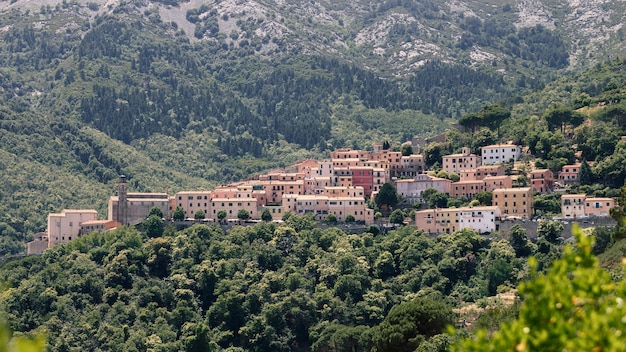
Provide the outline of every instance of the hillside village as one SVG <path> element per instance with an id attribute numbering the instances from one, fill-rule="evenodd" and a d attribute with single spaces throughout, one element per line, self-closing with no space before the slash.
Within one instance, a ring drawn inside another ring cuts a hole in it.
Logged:
<path id="1" fill-rule="evenodd" d="M 482 147 L 480 155 L 472 154 L 466 146 L 458 154 L 442 155 L 439 173 L 427 172 L 423 154 L 414 154 L 413 150 L 419 151 L 429 141 L 415 138 L 399 151 L 386 144 L 377 144 L 372 151 L 341 149 L 331 152 L 329 158 L 321 161 L 309 159 L 241 181 L 220 186 L 212 190 L 182 191 L 171 196 L 166 193 L 143 193 L 129 192 L 126 176 L 120 176 L 117 194 L 108 199 L 108 219 L 99 221 L 97 211 L 90 209 L 64 209 L 59 213 L 49 214 L 47 232 L 37 233 L 28 245 L 27 254 L 41 254 L 46 249 L 58 244 L 67 242 L 94 231 L 107 231 L 123 225 L 136 225 L 144 221 L 153 207 L 160 209 L 164 220 L 233 223 L 279 220 L 286 214 L 312 214 L 317 221 L 327 220 L 329 215 L 334 216 L 337 222 L 369 225 L 382 215 L 375 212 L 375 198 L 383 185 L 392 183 L 403 202 L 418 207 L 426 202 L 423 192 L 439 193 L 470 204 L 457 207 L 437 206 L 413 212 L 415 225 L 430 234 L 449 233 L 464 229 L 485 233 L 499 230 L 501 221 L 525 221 L 534 218 L 534 196 L 559 191 L 577 183 L 582 163 L 564 165 L 558 175 L 547 169 L 530 169 L 527 176 L 520 173 L 518 166 L 525 170 L 531 163 L 519 161 L 528 153 L 523 146 L 511 144 L 496 144 Z M 588 197 L 584 194 L 564 194 L 561 198 L 561 219 L 579 219 L 591 217 L 608 217 L 611 208 L 615 207 L 615 199 L 606 197 Z M 476 199 L 482 194 L 482 203 Z M 484 202 L 485 195 L 491 198 Z"/>

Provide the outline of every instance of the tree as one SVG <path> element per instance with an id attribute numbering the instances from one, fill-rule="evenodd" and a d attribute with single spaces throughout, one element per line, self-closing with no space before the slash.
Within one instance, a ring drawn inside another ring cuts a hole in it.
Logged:
<path id="1" fill-rule="evenodd" d="M 439 191 L 433 188 L 427 188 L 421 192 L 421 197 L 423 201 L 428 202 L 431 196 L 435 194 L 439 193 Z"/>
<path id="2" fill-rule="evenodd" d="M 476 194 L 475 199 L 478 200 L 481 205 L 487 206 L 491 206 L 492 205 L 492 201 L 493 195 L 492 197 L 492 192 L 486 191 L 482 192 L 480 192 Z"/>
<path id="3" fill-rule="evenodd" d="M 393 224 L 402 224 L 404 220 L 404 214 L 401 209 L 396 209 L 391 213 L 389 218 L 389 222 Z"/>
<path id="4" fill-rule="evenodd" d="M 41 334 L 37 334 L 36 336 L 32 336 L 20 334 L 14 334 L 6 325 L 4 321 L 0 321 L 0 351 L 5 352 L 17 351 L 40 352 L 47 350 L 46 341 L 45 337 Z"/>
<path id="5" fill-rule="evenodd" d="M 615 220 L 616 224 L 616 228 L 614 237 L 616 240 L 619 239 L 626 238 L 626 185 L 620 189 L 619 197 L 617 199 L 617 206 L 610 210 L 611 217 Z"/>
<path id="6" fill-rule="evenodd" d="M 480 116 L 476 113 L 469 113 L 464 115 L 459 119 L 458 123 L 462 126 L 466 128 L 471 130 L 471 133 L 474 133 L 476 127 L 480 125 L 481 121 L 481 120 Z"/>
<path id="7" fill-rule="evenodd" d="M 143 223 L 143 228 L 145 229 L 147 237 L 158 237 L 162 236 L 164 230 L 164 226 L 162 218 L 155 215 L 152 215 L 146 219 Z"/>
<path id="8" fill-rule="evenodd" d="M 337 219 L 336 215 L 334 213 L 330 213 L 325 217 L 324 222 L 329 225 L 336 225 L 338 220 Z"/>
<path id="9" fill-rule="evenodd" d="M 553 244 L 558 243 L 558 238 L 561 234 L 564 228 L 562 224 L 558 221 L 540 220 L 537 231 L 538 235 L 544 238 L 549 242 Z"/>
<path id="10" fill-rule="evenodd" d="M 401 148 L 401 152 L 403 156 L 409 156 L 413 154 L 413 150 L 411 144 L 410 144 L 406 143 L 408 144 L 403 144 Z"/>
<path id="11" fill-rule="evenodd" d="M 185 213 L 181 206 L 177 206 L 173 214 L 173 220 L 176 221 L 183 221 L 185 217 Z"/>
<path id="12" fill-rule="evenodd" d="M 153 215 L 158 216 L 156 217 L 162 218 L 164 217 L 163 214 L 162 210 L 159 207 L 155 206 L 151 208 L 147 216 L 148 217 L 152 216 Z"/>
<path id="13" fill-rule="evenodd" d="M 424 162 L 426 167 L 429 168 L 438 163 L 440 164 L 445 151 L 444 145 L 440 143 L 429 143 L 424 149 Z"/>
<path id="14" fill-rule="evenodd" d="M 478 113 L 484 125 L 497 130 L 498 132 L 498 137 L 500 134 L 500 127 L 503 121 L 509 118 L 511 114 L 510 110 L 507 109 L 497 104 L 491 104 L 483 107 Z"/>
<path id="15" fill-rule="evenodd" d="M 201 220 L 205 219 L 206 215 L 204 211 L 205 210 L 200 209 L 195 212 L 194 217 L 195 220 Z"/>
<path id="16" fill-rule="evenodd" d="M 237 214 L 238 219 L 243 220 L 248 220 L 250 217 L 250 213 L 245 209 L 240 209 Z"/>
<path id="17" fill-rule="evenodd" d="M 514 250 L 517 257 L 526 257 L 532 254 L 532 248 L 530 243 L 527 237 L 526 231 L 519 224 L 515 224 L 510 231 L 510 243 Z"/>
<path id="18" fill-rule="evenodd" d="M 446 194 L 441 192 L 437 192 L 429 197 L 428 201 L 428 205 L 430 209 L 441 208 L 447 208 L 448 204 L 449 196 Z"/>
<path id="19" fill-rule="evenodd" d="M 612 235 L 611 237 L 613 231 L 609 228 L 605 226 L 599 226 L 594 228 L 592 234 L 594 237 L 594 241 L 592 249 L 592 254 L 597 255 L 601 254 L 612 244 Z"/>
<path id="20" fill-rule="evenodd" d="M 287 221 L 290 217 L 294 216 L 294 214 L 290 212 L 285 212 L 282 217 L 282 221 Z"/>
<path id="21" fill-rule="evenodd" d="M 402 303 L 392 308 L 389 313 L 377 328 L 374 334 L 374 345 L 378 351 L 413 352 L 426 339 L 443 332 L 447 325 L 451 324 L 454 320 L 455 315 L 450 307 L 442 302 L 436 301 L 429 298 L 418 298 L 411 301 Z"/>
<path id="22" fill-rule="evenodd" d="M 227 216 L 227 214 L 225 210 L 221 210 L 217 212 L 217 217 L 220 222 L 224 222 Z"/>
<path id="23" fill-rule="evenodd" d="M 572 113 L 572 109 L 563 105 L 558 105 L 550 108 L 544 112 L 543 116 L 546 121 L 548 125 L 549 130 L 553 131 L 557 129 L 561 132 L 563 132 L 565 122 L 568 121 Z"/>
<path id="24" fill-rule="evenodd" d="M 589 185 L 593 184 L 594 180 L 593 174 L 591 168 L 585 159 L 584 161 L 583 159 L 578 175 L 578 182 L 582 185 Z"/>
<path id="25" fill-rule="evenodd" d="M 269 222 L 267 221 L 272 221 L 273 218 L 271 212 L 268 210 L 270 209 L 264 209 L 261 215 L 261 220 L 264 221 Z"/>
<path id="26" fill-rule="evenodd" d="M 375 197 L 375 201 L 376 205 L 380 208 L 385 208 L 389 209 L 395 206 L 399 201 L 397 192 L 395 187 L 391 183 L 387 182 L 381 187 Z"/>
<path id="27" fill-rule="evenodd" d="M 346 214 L 345 221 L 347 223 L 353 223 L 357 220 L 355 218 L 352 214 L 348 214 L 347 216 Z"/>
<path id="28" fill-rule="evenodd" d="M 519 292 L 524 298 L 521 304 L 518 318 L 502 325 L 499 331 L 489 335 L 485 330 L 478 331 L 474 337 L 463 340 L 452 349 L 456 351 L 482 352 L 497 351 L 620 351 L 624 349 L 624 340 L 616 326 L 623 326 L 623 318 L 626 314 L 626 304 L 622 301 L 626 291 L 626 280 L 614 281 L 609 273 L 600 267 L 597 260 L 591 252 L 592 238 L 584 235 L 576 226 L 573 232 L 577 240 L 576 249 L 566 245 L 563 257 L 555 261 L 550 269 L 544 275 L 538 271 L 536 260 L 530 260 L 531 272 L 531 280 L 519 285 Z"/>

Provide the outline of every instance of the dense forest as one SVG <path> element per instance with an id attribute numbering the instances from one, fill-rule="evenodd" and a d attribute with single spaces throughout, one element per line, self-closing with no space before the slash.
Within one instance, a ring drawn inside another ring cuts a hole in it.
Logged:
<path id="1" fill-rule="evenodd" d="M 365 234 L 348 234 L 336 228 L 321 229 L 310 217 L 285 216 L 285 224 L 265 223 L 223 231 L 219 226 L 196 225 L 179 231 L 170 224 L 157 231 L 128 228 L 85 236 L 68 244 L 56 246 L 43 254 L 7 264 L 0 269 L 0 279 L 7 286 L 0 294 L 0 312 L 14 331 L 47 336 L 49 349 L 56 351 L 89 350 L 123 350 L 127 351 L 166 350 L 204 351 L 208 350 L 293 351 L 419 351 L 448 350 L 459 338 L 448 334 L 446 327 L 467 318 L 477 327 L 497 329 L 498 325 L 515 317 L 520 306 L 493 306 L 487 297 L 513 289 L 520 280 L 528 279 L 527 256 L 534 255 L 533 270 L 545 271 L 562 253 L 557 223 L 543 226 L 543 239 L 536 243 L 530 241 L 521 227 L 512 230 L 510 239 L 491 239 L 466 230 L 433 238 L 410 225 L 386 232 L 372 225 Z M 477 312 L 457 310 L 471 302 L 487 308 L 490 315 L 475 321 Z M 596 228 L 597 239 L 611 235 L 607 229 Z M 602 248 L 593 245 L 593 253 L 602 253 L 607 247 Z"/>

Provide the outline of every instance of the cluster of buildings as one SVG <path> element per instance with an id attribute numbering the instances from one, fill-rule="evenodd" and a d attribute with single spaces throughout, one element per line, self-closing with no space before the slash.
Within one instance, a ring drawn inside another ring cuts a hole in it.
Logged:
<path id="1" fill-rule="evenodd" d="M 35 240 L 28 244 L 28 254 L 41 253 L 47 248 L 60 243 L 66 243 L 83 235 L 95 231 L 104 231 L 123 225 L 134 225 L 143 221 L 154 206 L 160 209 L 166 219 L 170 219 L 177 208 L 183 211 L 186 219 L 194 219 L 198 213 L 204 214 L 205 221 L 217 222 L 220 214 L 226 214 L 227 219 L 236 219 L 240 211 L 245 210 L 252 219 L 259 219 L 264 212 L 271 214 L 273 219 L 280 219 L 287 212 L 300 215 L 313 214 L 317 220 L 323 220 L 331 213 L 341 222 L 351 215 L 357 223 L 370 224 L 374 222 L 374 214 L 368 203 L 386 182 L 393 181 L 399 194 L 408 202 L 420 202 L 422 192 L 427 189 L 434 189 L 453 197 L 472 201 L 480 192 L 492 192 L 492 206 L 480 206 L 446 209 L 430 209 L 416 212 L 415 225 L 431 233 L 449 233 L 469 227 L 482 233 L 497 230 L 500 219 L 528 219 L 533 216 L 533 193 L 551 192 L 557 183 L 552 172 L 546 169 L 530 171 L 529 187 L 518 187 L 514 176 L 506 175 L 504 164 L 518 161 L 523 153 L 520 146 L 505 144 L 482 147 L 480 156 L 471 153 L 469 148 L 463 148 L 461 153 L 443 156 L 441 166 L 446 173 L 459 175 L 459 182 L 426 174 L 424 158 L 421 154 L 404 155 L 400 152 L 382 148 L 379 144 L 371 151 L 341 149 L 331 152 L 329 159 L 320 161 L 309 159 L 284 169 L 276 170 L 238 182 L 220 186 L 213 190 L 181 191 L 172 196 L 167 193 L 145 193 L 129 192 L 126 178 L 121 175 L 116 196 L 111 196 L 108 202 L 108 220 L 99 220 L 96 210 L 65 210 L 57 214 L 49 214 L 47 232 L 35 234 Z M 583 214 L 605 215 L 615 203 L 607 199 L 584 199 L 578 204 L 579 199 L 564 195 L 564 206 L 588 204 L 580 209 L 567 208 L 564 217 L 579 217 Z M 567 165 L 562 173 L 568 182 L 575 182 L 575 176 L 571 171 L 580 165 Z"/>

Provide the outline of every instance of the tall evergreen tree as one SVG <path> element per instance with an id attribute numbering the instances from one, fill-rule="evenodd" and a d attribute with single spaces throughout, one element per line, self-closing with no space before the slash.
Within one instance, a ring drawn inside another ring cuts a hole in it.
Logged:
<path id="1" fill-rule="evenodd" d="M 590 166 L 589 165 L 586 160 L 583 160 L 578 174 L 578 180 L 581 186 L 582 185 L 591 185 L 594 181 L 594 176 Z"/>

